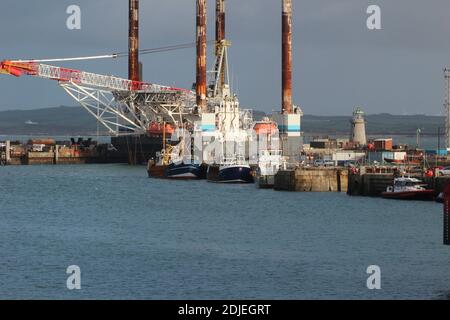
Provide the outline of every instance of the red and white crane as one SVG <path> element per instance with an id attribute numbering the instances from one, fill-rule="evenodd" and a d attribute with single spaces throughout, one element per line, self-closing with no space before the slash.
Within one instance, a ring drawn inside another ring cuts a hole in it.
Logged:
<path id="1" fill-rule="evenodd" d="M 100 56 L 37 60 L 5 60 L 0 62 L 0 73 L 18 77 L 26 75 L 57 81 L 64 90 L 102 124 L 111 135 L 128 134 L 140 134 L 146 132 L 149 123 L 159 117 L 165 117 L 174 122 L 182 121 L 182 115 L 189 112 L 191 102 L 195 97 L 195 93 L 189 90 L 130 80 L 112 76 L 98 74 L 46 64 L 48 62 L 59 62 L 114 58 L 118 57 L 122 54 L 114 54 Z M 180 46 L 169 47 L 149 50 L 171 50 Z"/>
<path id="2" fill-rule="evenodd" d="M 0 73 L 12 75 L 18 77 L 23 75 L 27 75 L 59 81 L 61 83 L 72 83 L 94 87 L 107 90 L 130 91 L 136 90 L 150 92 L 159 92 L 164 90 L 177 91 L 182 89 L 134 81 L 117 77 L 91 73 L 78 70 L 59 67 L 41 63 L 46 62 L 87 60 L 107 58 L 115 58 L 115 55 L 106 55 L 104 56 L 86 57 L 59 59 L 35 60 L 19 60 L 13 61 L 7 60 L 0 62 Z"/>

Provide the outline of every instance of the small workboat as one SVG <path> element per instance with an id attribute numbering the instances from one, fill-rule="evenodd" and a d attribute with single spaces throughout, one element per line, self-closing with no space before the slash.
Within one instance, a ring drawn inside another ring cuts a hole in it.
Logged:
<path id="1" fill-rule="evenodd" d="M 284 160 L 281 151 L 275 150 L 264 150 L 259 158 L 258 162 L 258 166 L 256 174 L 257 187 L 261 188 L 273 188 L 275 183 L 275 176 L 279 170 Z"/>
<path id="2" fill-rule="evenodd" d="M 410 165 L 419 165 L 423 163 L 424 159 L 423 153 L 416 151 L 415 152 L 408 154 L 403 158 L 405 159 L 396 159 L 386 158 L 385 156 L 384 161 L 387 163 L 401 165 L 409 164 Z"/>
<path id="3" fill-rule="evenodd" d="M 414 159 L 404 160 L 396 159 L 384 158 L 384 160 L 386 163 L 393 164 L 403 165 L 407 164 L 414 165 L 420 165 L 422 162 L 422 160 Z"/>
<path id="4" fill-rule="evenodd" d="M 262 150 L 258 155 L 258 163 L 255 176 L 256 183 L 259 188 L 273 188 L 275 184 L 275 176 L 284 162 L 282 151 L 278 149 L 280 145 L 279 138 L 279 132 L 277 123 L 265 116 L 261 121 L 256 121 L 253 128 L 258 138 L 258 141 Z M 262 149 L 264 145 L 267 148 Z"/>
<path id="5" fill-rule="evenodd" d="M 395 178 L 393 186 L 389 186 L 386 191 L 382 193 L 382 197 L 387 199 L 410 200 L 420 200 L 433 201 L 435 198 L 435 191 L 431 189 L 426 189 L 426 185 L 420 180 L 415 178 L 405 177 Z"/>

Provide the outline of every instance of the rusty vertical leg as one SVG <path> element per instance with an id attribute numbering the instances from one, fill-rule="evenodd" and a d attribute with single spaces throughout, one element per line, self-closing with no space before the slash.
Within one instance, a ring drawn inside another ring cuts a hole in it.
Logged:
<path id="1" fill-rule="evenodd" d="M 221 54 L 223 45 L 223 41 L 225 40 L 226 34 L 225 6 L 225 0 L 216 0 L 216 58 L 219 58 Z M 221 73 L 216 76 L 219 78 L 218 88 L 222 88 L 225 82 L 225 69 L 226 61 L 223 61 Z M 220 68 L 216 65 L 216 69 Z"/>
<path id="2" fill-rule="evenodd" d="M 286 114 L 290 114 L 293 110 L 292 97 L 292 0 L 282 0 L 282 112 Z"/>
<path id="3" fill-rule="evenodd" d="M 206 110 L 206 71 L 206 56 L 207 52 L 206 43 L 206 27 L 207 19 L 206 4 L 206 0 L 197 0 L 197 17 L 196 30 L 197 52 L 196 85 L 197 106 L 202 110 Z"/>
<path id="4" fill-rule="evenodd" d="M 140 77 L 139 64 L 139 0 L 129 0 L 129 79 L 133 81 L 141 81 Z"/>

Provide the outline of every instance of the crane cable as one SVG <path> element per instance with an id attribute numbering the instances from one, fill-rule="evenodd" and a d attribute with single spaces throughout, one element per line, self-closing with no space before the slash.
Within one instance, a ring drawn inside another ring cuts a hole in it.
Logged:
<path id="1" fill-rule="evenodd" d="M 22 63 L 43 63 L 54 62 L 77 61 L 93 60 L 106 59 L 113 59 L 125 57 L 129 55 L 129 52 L 121 52 L 119 53 L 115 53 L 107 55 L 91 56 L 77 57 L 67 58 L 45 59 L 14 60 L 11 62 Z M 188 43 L 163 47 L 138 50 L 141 55 L 156 53 L 166 52 L 170 51 L 181 50 L 191 48 L 196 46 L 195 42 L 191 43 Z M 217 41 L 211 40 L 206 42 L 208 44 L 215 44 Z"/>

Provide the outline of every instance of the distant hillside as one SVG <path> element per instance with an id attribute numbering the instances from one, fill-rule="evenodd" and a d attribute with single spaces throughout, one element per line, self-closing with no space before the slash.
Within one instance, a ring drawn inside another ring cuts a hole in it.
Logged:
<path id="1" fill-rule="evenodd" d="M 94 118 L 90 115 L 81 107 L 57 107 L 32 110 L 24 110 L 4 111 L 0 112 L 0 134 L 5 135 L 91 135 L 96 133 L 97 129 L 97 124 Z M 367 133 L 370 135 L 381 135 L 385 134 L 394 135 L 415 135 L 417 128 L 421 128 L 423 135 L 436 135 L 438 126 L 442 128 L 442 132 L 444 132 L 444 117 L 419 115 L 403 116 L 386 114 L 366 115 L 367 127 Z M 328 135 L 332 136 L 341 135 L 348 135 L 350 130 L 350 122 L 351 116 L 322 116 L 304 115 L 302 123 L 302 129 L 306 135 Z M 259 111 L 254 111 L 255 118 L 262 118 L 265 114 Z"/>
<path id="2" fill-rule="evenodd" d="M 366 130 L 368 135 L 381 135 L 385 134 L 394 135 L 415 135 L 418 128 L 422 130 L 422 135 L 433 135 L 437 134 L 438 127 L 441 127 L 441 133 L 444 133 L 445 123 L 445 118 L 437 116 L 415 115 L 410 115 L 406 116 L 400 115 L 379 114 L 375 115 L 366 115 Z M 350 124 L 351 116 L 319 116 L 305 115 L 302 120 L 303 131 L 312 134 L 335 135 L 349 134 L 351 128 Z"/>
<path id="3" fill-rule="evenodd" d="M 94 134 L 97 130 L 97 125 L 96 120 L 81 107 L 59 107 L 55 108 L 48 108 L 32 110 L 24 110 L 4 111 L 0 112 L 0 134 L 7 135 L 85 135 Z"/>

